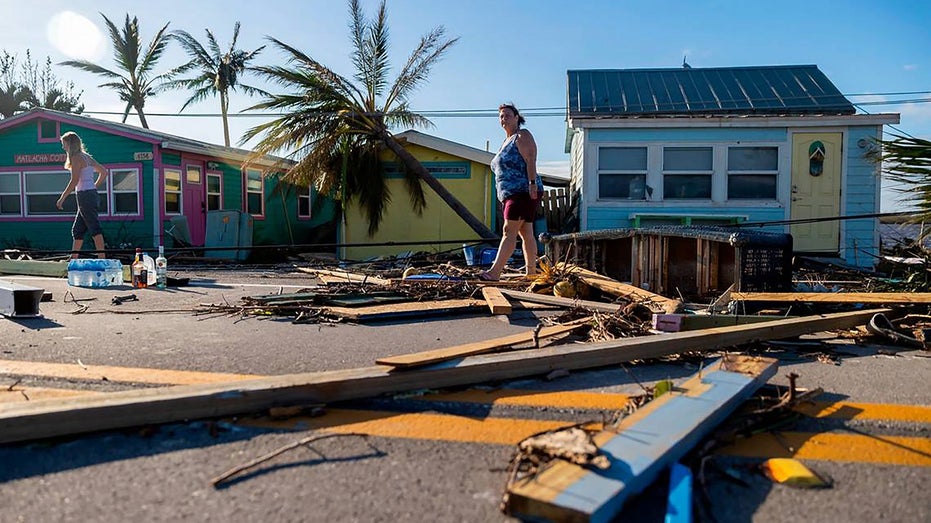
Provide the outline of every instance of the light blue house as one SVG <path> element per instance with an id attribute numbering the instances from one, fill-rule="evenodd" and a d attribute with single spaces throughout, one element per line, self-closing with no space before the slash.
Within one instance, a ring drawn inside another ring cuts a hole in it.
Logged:
<path id="1" fill-rule="evenodd" d="M 579 198 L 579 231 L 590 231 L 664 224 L 758 224 L 763 230 L 791 233 L 795 252 L 815 256 L 836 257 L 859 267 L 872 267 L 879 249 L 878 219 L 881 182 L 876 166 L 864 158 L 874 139 L 882 137 L 883 125 L 899 123 L 899 114 L 860 114 L 815 65 L 745 67 L 599 70 L 568 70 L 568 115 L 571 188 Z"/>

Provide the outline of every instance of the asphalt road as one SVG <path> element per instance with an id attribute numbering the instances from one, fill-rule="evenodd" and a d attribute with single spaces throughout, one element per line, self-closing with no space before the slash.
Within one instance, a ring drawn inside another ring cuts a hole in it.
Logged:
<path id="1" fill-rule="evenodd" d="M 468 401 L 423 391 L 327 407 L 323 416 L 293 418 L 276 422 L 247 416 L 216 421 L 203 420 L 0 446 L 0 521 L 415 521 L 419 522 L 510 521 L 498 510 L 509 460 L 520 435 L 548 423 L 571 424 L 612 414 L 608 404 L 664 378 L 682 382 L 698 370 L 694 359 L 676 362 L 635 364 L 581 372 L 551 380 L 532 378 L 472 387 Z M 69 288 L 64 280 L 18 277 L 4 279 L 47 289 L 55 300 L 41 304 L 42 319 L 0 320 L 0 409 L 15 396 L 40 395 L 49 389 L 103 392 L 148 387 L 171 371 L 274 375 L 372 366 L 377 357 L 435 349 L 528 331 L 545 312 L 517 312 L 507 320 L 482 314 L 362 325 L 295 324 L 281 317 L 260 318 L 226 314 L 196 315 L 190 311 L 199 304 L 238 304 L 242 296 L 296 291 L 316 284 L 307 274 L 201 270 L 172 274 L 191 278 L 189 286 L 164 290 Z M 709 471 L 702 484 L 708 495 L 703 520 L 781 522 L 787 521 L 854 522 L 931 520 L 931 505 L 926 494 L 931 486 L 931 387 L 931 359 L 915 351 L 888 352 L 881 347 L 838 342 L 836 363 L 822 363 L 794 349 L 766 353 L 780 359 L 780 370 L 771 383 L 785 385 L 788 372 L 799 374 L 799 386 L 824 388 L 823 401 L 860 405 L 864 414 L 845 418 L 804 418 L 779 434 L 791 447 L 800 433 L 805 464 L 834 479 L 833 489 L 800 490 L 774 484 L 752 468 L 768 455 L 764 448 L 751 446 L 748 458 L 717 454 L 712 460 L 741 478 L 742 484 Z M 289 451 L 215 489 L 209 482 L 220 473 L 308 436 L 312 427 L 361 416 L 366 423 L 343 424 L 344 430 L 368 435 L 329 437 Z M 626 506 L 622 520 L 661 521 L 666 508 L 663 479 Z M 130 380 L 101 380 L 96 368 L 142 368 Z M 43 369 L 43 362 L 87 370 L 88 378 Z M 514 389 L 539 392 L 520 401 L 491 401 Z M 4 362 L 35 362 L 35 373 L 9 373 Z M 139 300 L 112 305 L 112 296 L 135 293 Z"/>

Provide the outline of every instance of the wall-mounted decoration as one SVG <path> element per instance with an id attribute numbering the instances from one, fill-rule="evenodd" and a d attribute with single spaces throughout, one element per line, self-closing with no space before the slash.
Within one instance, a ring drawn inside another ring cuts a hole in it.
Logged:
<path id="1" fill-rule="evenodd" d="M 823 172 L 823 166 L 825 155 L 825 149 L 824 144 L 820 141 L 813 141 L 809 148 L 809 171 L 812 176 L 820 176 Z"/>

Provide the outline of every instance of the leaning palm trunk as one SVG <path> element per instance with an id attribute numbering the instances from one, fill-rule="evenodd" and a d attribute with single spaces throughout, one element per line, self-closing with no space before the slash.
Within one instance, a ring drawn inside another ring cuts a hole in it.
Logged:
<path id="1" fill-rule="evenodd" d="M 404 163 L 407 168 L 417 175 L 432 188 L 443 201 L 459 216 L 464 220 L 467 225 L 483 239 L 492 240 L 499 239 L 486 225 L 479 220 L 451 193 L 408 151 L 386 132 L 380 137 L 384 144 Z"/>

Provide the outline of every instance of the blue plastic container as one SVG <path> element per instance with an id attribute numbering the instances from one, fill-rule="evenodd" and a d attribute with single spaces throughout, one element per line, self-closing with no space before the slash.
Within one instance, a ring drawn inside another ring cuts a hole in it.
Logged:
<path id="1" fill-rule="evenodd" d="M 71 259 L 68 264 L 68 283 L 72 286 L 95 288 L 123 285 L 122 266 L 120 260 L 102 259 Z"/>

